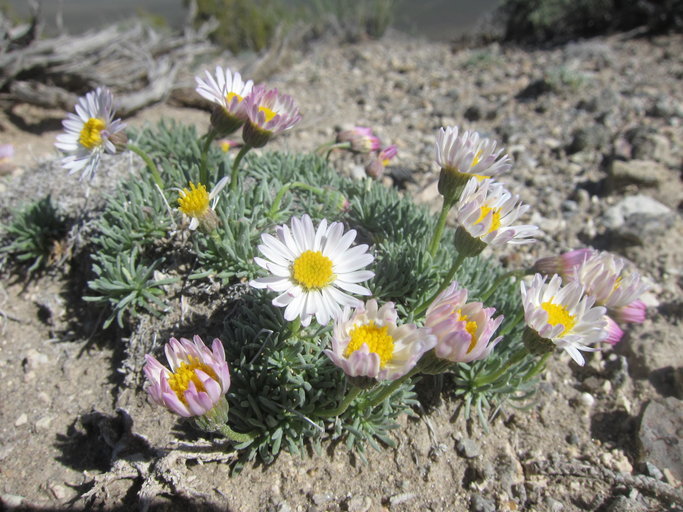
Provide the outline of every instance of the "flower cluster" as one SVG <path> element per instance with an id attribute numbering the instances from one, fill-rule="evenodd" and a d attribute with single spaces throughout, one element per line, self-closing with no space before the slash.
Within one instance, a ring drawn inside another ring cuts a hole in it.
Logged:
<path id="1" fill-rule="evenodd" d="M 301 120 L 301 115 L 291 96 L 281 93 L 276 89 L 268 89 L 264 84 L 254 85 L 252 80 L 244 81 L 239 73 L 218 66 L 213 76 L 206 70 L 206 78 L 196 77 L 197 91 L 201 96 L 215 104 L 211 119 L 214 136 L 224 137 L 233 133 L 244 125 L 242 134 L 245 145 L 257 148 L 263 147 L 271 137 L 291 128 Z"/>
<path id="2" fill-rule="evenodd" d="M 608 252 L 601 252 L 590 249 L 577 249 L 558 256 L 544 258 L 536 262 L 534 269 L 542 274 L 548 275 L 557 274 L 566 284 L 575 284 L 582 287 L 586 295 L 592 298 L 595 304 L 603 308 L 606 333 L 604 341 L 613 345 L 619 342 L 625 333 L 619 324 L 644 323 L 646 312 L 646 305 L 639 297 L 649 288 L 638 272 L 629 267 L 626 260 Z"/>
<path id="3" fill-rule="evenodd" d="M 127 141 L 122 121 L 115 119 L 112 94 L 102 87 L 78 100 L 75 114 L 69 114 L 55 145 L 66 154 L 61 163 L 71 172 L 81 172 L 81 179 L 93 177 L 103 152 L 115 153 L 126 147 L 142 157 L 167 210 L 169 190 L 177 194 L 177 210 L 193 233 L 194 250 L 210 246 L 224 260 L 240 253 L 249 263 L 236 274 L 253 288 L 249 298 L 268 310 L 278 308 L 277 322 L 291 322 L 276 338 L 288 344 L 288 351 L 325 356 L 316 370 L 343 384 L 345 394 L 334 408 L 310 406 L 305 413 L 275 404 L 316 424 L 330 417 L 342 417 L 355 398 L 355 421 L 372 416 L 377 406 L 394 395 L 413 375 L 471 370 L 467 393 L 510 392 L 515 371 L 523 371 L 527 381 L 535 377 L 546 362 L 528 363 L 540 355 L 547 357 L 559 347 L 578 364 L 584 364 L 584 353 L 599 350 L 601 342 L 616 343 L 623 337 L 623 324 L 644 322 L 646 308 L 640 297 L 647 288 L 639 274 L 629 268 L 623 258 L 585 248 L 538 261 L 531 270 L 491 273 L 484 289 L 468 288 L 463 262 L 486 250 L 531 243 L 541 234 L 537 226 L 518 223 L 530 208 L 497 179 L 513 166 L 510 158 L 496 141 L 451 125 L 437 131 L 434 162 L 440 167 L 438 189 L 443 198 L 440 215 L 427 240 L 414 241 L 430 272 L 408 301 L 387 292 L 374 279 L 384 266 L 369 267 L 388 250 L 348 208 L 337 208 L 333 222 L 303 200 L 281 209 L 282 196 L 295 188 L 305 190 L 311 198 L 323 197 L 328 213 L 330 202 L 348 206 L 347 190 L 280 177 L 279 190 L 259 189 L 259 205 L 232 217 L 231 209 L 240 198 L 240 163 L 249 150 L 265 146 L 272 137 L 294 127 L 302 118 L 292 97 L 244 78 L 237 72 L 219 67 L 196 78 L 196 92 L 213 104 L 208 132 L 191 148 L 202 148 L 195 165 L 189 165 L 166 184 L 153 159 Z M 235 442 L 250 443 L 255 435 L 233 432 L 228 425 L 228 391 L 232 382 L 222 341 L 214 339 L 209 349 L 198 335 L 191 340 L 171 338 L 165 348 L 168 367 L 149 354 L 144 368 L 150 400 L 210 431 L 219 431 Z M 346 149 L 371 158 L 365 174 L 378 180 L 398 151 L 394 145 L 384 147 L 371 128 L 359 126 L 339 133 L 336 141 L 320 147 L 318 152 Z M 266 211 L 240 239 L 247 251 L 230 251 L 228 239 L 237 240 L 230 224 L 219 235 L 220 219 L 241 221 L 256 211 Z M 239 146 L 229 177 L 209 173 L 209 149 L 217 143 L 224 153 Z M 215 213 L 220 195 L 227 184 L 235 202 Z M 447 245 L 442 244 L 449 214 L 457 225 Z M 251 422 L 242 423 L 265 429 L 279 423 L 272 418 Z M 503 289 L 507 280 L 535 273 L 531 279 Z M 358 189 L 367 192 L 380 185 L 367 178 Z M 120 301 L 125 304 L 137 299 L 137 287 Z M 241 128 L 242 143 L 226 138 Z M 518 300 L 499 301 L 501 290 Z M 483 259 L 473 261 L 470 267 L 491 264 Z M 491 364 L 478 362 L 490 357 L 498 358 Z M 233 406 L 252 401 L 233 399 Z M 208 276 L 211 272 L 200 272 L 189 277 Z M 337 395 L 323 404 L 336 404 Z"/>
<path id="4" fill-rule="evenodd" d="M 366 175 L 371 178 L 378 180 L 383 176 L 384 170 L 397 155 L 398 149 L 396 145 L 390 145 L 382 148 L 382 143 L 380 139 L 373 131 L 371 127 L 356 126 L 352 128 L 341 130 L 338 134 L 335 142 L 324 144 L 315 151 L 319 153 L 327 152 L 328 157 L 330 152 L 336 149 L 345 149 L 357 154 L 366 155 L 371 155 L 369 160 L 365 166 Z"/>

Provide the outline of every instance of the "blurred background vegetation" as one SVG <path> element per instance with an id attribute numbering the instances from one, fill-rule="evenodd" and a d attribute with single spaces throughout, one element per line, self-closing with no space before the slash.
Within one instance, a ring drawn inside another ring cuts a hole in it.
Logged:
<path id="1" fill-rule="evenodd" d="M 347 42 L 381 38 L 390 27 L 408 33 L 433 39 L 448 40 L 465 37 L 530 44 L 552 44 L 609 33 L 639 29 L 645 34 L 683 30 L 683 0 L 423 0 L 419 2 L 408 0 L 121 0 L 108 3 L 92 0 L 43 0 L 41 7 L 46 23 L 46 35 L 65 28 L 72 32 L 81 32 L 131 16 L 141 17 L 157 28 L 165 23 L 172 28 L 181 28 L 189 16 L 195 27 L 210 19 L 216 19 L 219 25 L 211 35 L 213 42 L 235 53 L 243 51 L 262 51 L 293 32 L 303 41 L 327 37 Z M 0 11 L 13 20 L 27 19 L 31 11 L 27 0 L 0 0 Z"/>

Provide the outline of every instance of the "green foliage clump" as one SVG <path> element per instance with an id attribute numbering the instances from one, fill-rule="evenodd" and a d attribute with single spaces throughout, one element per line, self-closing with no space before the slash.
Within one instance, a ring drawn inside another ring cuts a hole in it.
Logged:
<path id="1" fill-rule="evenodd" d="M 197 0 L 197 9 L 196 22 L 201 23 L 214 17 L 219 23 L 218 28 L 210 35 L 213 41 L 235 53 L 245 50 L 259 51 L 268 47 L 272 40 L 279 25 L 288 18 L 287 11 L 281 1 L 277 0 Z"/>
<path id="2" fill-rule="evenodd" d="M 379 39 L 384 35 L 394 19 L 395 0 L 316 0 L 312 2 L 273 0 L 197 0 L 197 10 L 194 22 L 199 24 L 211 19 L 218 20 L 218 27 L 211 35 L 212 41 L 236 54 L 242 51 L 261 51 L 271 46 L 281 30 L 288 31 L 297 23 L 300 31 L 301 21 L 307 26 L 306 33 L 307 37 L 319 37 L 331 32 L 342 37 L 346 41 L 356 41 L 367 38 Z"/>
<path id="3" fill-rule="evenodd" d="M 395 0 L 314 0 L 309 7 L 309 15 L 318 31 L 326 30 L 331 26 L 344 34 L 344 40 L 355 41 L 367 38 L 379 39 L 384 35 L 394 19 Z"/>
<path id="4" fill-rule="evenodd" d="M 356 242 L 369 244 L 374 255 L 372 291 L 379 303 L 394 302 L 404 322 L 412 322 L 415 309 L 440 289 L 456 253 L 453 231 L 448 228 L 434 257 L 427 249 L 436 224 L 427 209 L 374 182 L 343 179 L 324 159 L 316 155 L 269 153 L 248 156 L 240 167 L 238 191 L 222 190 L 213 206 L 220 223 L 210 234 L 200 229 L 190 233 L 177 208 L 178 190 L 198 181 L 201 150 L 194 128 L 162 123 L 154 129 L 146 129 L 131 137 L 155 161 L 164 182 L 163 192 L 146 172 L 123 183 L 107 204 L 97 224 L 92 258 L 94 274 L 87 299 L 109 308 L 106 326 L 114 320 L 132 329 L 139 314 L 159 316 L 173 303 L 176 283 L 220 282 L 221 296 L 209 313 L 205 324 L 220 326 L 209 335 L 222 339 L 231 373 L 229 422 L 236 431 L 250 433 L 254 439 L 235 444 L 243 456 L 240 463 L 257 458 L 268 463 L 283 449 L 298 454 L 322 450 L 322 441 L 339 440 L 362 455 L 366 446 L 393 445 L 392 432 L 400 415 L 411 414 L 417 399 L 410 379 L 398 382 L 395 388 L 380 387 L 354 397 L 346 409 L 332 415 L 347 396 L 349 381 L 323 352 L 331 343 L 331 326 L 309 327 L 301 331 L 296 323 L 284 321 L 282 309 L 271 306 L 272 294 L 250 288 L 245 282 L 263 274 L 254 261 L 261 236 L 305 213 L 318 220 L 338 221 L 357 231 Z M 497 287 L 490 301 L 508 320 L 503 326 L 510 334 L 488 359 L 454 367 L 451 372 L 456 394 L 463 396 L 467 411 L 473 407 L 483 417 L 509 399 L 527 398 L 540 368 L 532 357 L 521 357 L 511 372 L 501 370 L 521 347 L 519 318 L 520 298 L 515 285 Z M 479 256 L 467 259 L 454 277 L 471 291 L 471 300 L 488 291 L 502 271 Z M 207 156 L 209 175 L 208 190 L 230 173 L 231 156 L 212 146 Z M 182 324 L 174 335 L 187 337 Z"/>
<path id="5" fill-rule="evenodd" d="M 683 29 L 683 0 L 647 0 L 635 2 L 628 0 L 505 0 L 499 10 L 505 20 L 505 39 L 529 43 L 550 42 L 563 42 L 582 37 L 588 37 L 619 30 L 628 30 L 643 26 L 654 32 Z"/>
<path id="6" fill-rule="evenodd" d="M 0 252 L 10 254 L 18 263 L 29 264 L 27 272 L 29 276 L 35 272 L 47 266 L 52 258 L 58 256 L 56 249 L 62 242 L 68 231 L 68 219 L 57 209 L 49 195 L 29 205 L 17 214 L 5 231 L 6 245 L 0 248 Z"/>

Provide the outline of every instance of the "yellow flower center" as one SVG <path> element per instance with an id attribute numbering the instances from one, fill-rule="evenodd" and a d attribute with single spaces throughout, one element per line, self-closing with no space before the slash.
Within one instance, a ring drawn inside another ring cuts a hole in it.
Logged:
<path id="1" fill-rule="evenodd" d="M 471 339 L 470 344 L 468 348 L 467 353 L 471 352 L 477 344 L 476 332 L 478 328 L 478 325 L 476 321 L 470 321 L 468 315 L 462 314 L 461 310 L 457 310 L 455 314 L 457 315 L 457 320 L 466 322 L 465 329 L 470 335 Z"/>
<path id="2" fill-rule="evenodd" d="M 548 323 L 553 326 L 560 324 L 564 327 L 563 331 L 559 334 L 559 338 L 563 336 L 573 328 L 576 323 L 576 319 L 575 316 L 571 315 L 565 307 L 561 305 L 548 302 L 541 303 L 541 308 L 547 312 L 548 316 Z"/>
<path id="3" fill-rule="evenodd" d="M 218 378 L 214 370 L 209 366 L 200 362 L 198 358 L 189 355 L 189 361 L 181 364 L 167 379 L 170 388 L 175 392 L 178 399 L 187 405 L 184 395 L 185 391 L 189 388 L 190 382 L 194 383 L 198 391 L 205 393 L 206 389 L 195 372 L 195 370 L 201 370 L 218 382 Z"/>
<path id="4" fill-rule="evenodd" d="M 233 100 L 233 99 L 237 98 L 239 104 L 243 99 L 243 97 L 236 93 L 232 92 L 228 92 L 225 97 L 226 99 L 227 104 L 231 104 Z"/>
<path id="5" fill-rule="evenodd" d="M 219 144 L 222 151 L 227 153 L 231 148 L 231 143 L 228 141 L 223 140 Z"/>
<path id="6" fill-rule="evenodd" d="M 90 118 L 83 126 L 79 138 L 79 143 L 83 146 L 90 150 L 100 145 L 102 142 L 101 131 L 105 128 L 106 124 L 102 119 L 96 118 Z"/>
<path id="7" fill-rule="evenodd" d="M 206 213 L 209 208 L 210 197 L 204 185 L 200 184 L 196 186 L 190 181 L 190 189 L 184 188 L 182 190 L 179 194 L 178 202 L 180 211 L 185 214 L 191 217 L 201 218 Z"/>
<path id="8" fill-rule="evenodd" d="M 307 290 L 320 289 L 326 286 L 335 278 L 332 270 L 333 264 L 331 260 L 319 251 L 313 251 L 307 250 L 300 255 L 294 262 L 292 266 L 292 279 Z"/>
<path id="9" fill-rule="evenodd" d="M 482 222 L 487 215 L 492 211 L 492 220 L 490 229 L 488 230 L 486 234 L 490 233 L 500 228 L 501 223 L 500 218 L 500 208 L 493 208 L 486 206 L 482 206 L 480 210 L 480 215 L 478 219 L 475 224 Z"/>
<path id="10" fill-rule="evenodd" d="M 387 363 L 392 358 L 394 349 L 394 339 L 387 331 L 389 326 L 378 327 L 373 320 L 368 324 L 356 326 L 350 331 L 350 340 L 344 353 L 344 357 L 349 357 L 352 353 L 361 348 L 363 344 L 367 344 L 369 351 L 378 355 L 380 359 L 380 368 L 384 368 Z"/>
<path id="11" fill-rule="evenodd" d="M 278 113 L 274 111 L 267 107 L 261 106 L 260 105 L 259 110 L 259 111 L 263 112 L 265 116 L 265 122 L 268 122 L 274 118 L 277 114 Z"/>

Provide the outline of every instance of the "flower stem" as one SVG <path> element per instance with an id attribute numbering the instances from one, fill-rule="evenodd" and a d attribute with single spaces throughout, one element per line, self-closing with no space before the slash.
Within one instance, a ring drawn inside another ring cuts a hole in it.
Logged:
<path id="1" fill-rule="evenodd" d="M 227 424 L 221 424 L 217 426 L 217 430 L 223 435 L 227 438 L 237 443 L 243 443 L 252 441 L 256 436 L 254 433 L 240 433 L 236 432 L 230 428 Z"/>
<path id="2" fill-rule="evenodd" d="M 313 412 L 315 416 L 323 418 L 329 418 L 336 417 L 342 414 L 347 410 L 349 406 L 353 401 L 363 390 L 363 389 L 357 386 L 353 386 L 348 392 L 344 398 L 341 402 L 338 407 L 331 409 L 325 409 Z"/>
<path id="3" fill-rule="evenodd" d="M 439 288 L 429 299 L 418 306 L 414 311 L 413 316 L 417 316 L 424 312 L 443 290 L 447 288 L 452 281 L 454 276 L 467 256 L 465 253 L 459 253 L 442 284 Z"/>
<path id="4" fill-rule="evenodd" d="M 525 347 L 522 347 L 516 351 L 505 364 L 505 365 L 493 373 L 481 378 L 475 378 L 473 385 L 474 387 L 478 387 L 493 383 L 503 375 L 515 365 L 524 359 L 529 353 Z"/>
<path id="5" fill-rule="evenodd" d="M 150 156 L 139 147 L 129 143 L 126 147 L 131 151 L 141 157 L 149 169 L 155 182 L 159 188 L 163 190 L 164 184 L 160 174 L 156 165 Z"/>
<path id="6" fill-rule="evenodd" d="M 386 398 L 390 396 L 406 381 L 421 371 L 421 368 L 418 363 L 413 369 L 403 376 L 395 380 L 376 391 L 370 398 L 366 405 L 372 408 L 383 402 Z"/>
<path id="7" fill-rule="evenodd" d="M 253 147 L 245 143 L 245 144 L 240 150 L 233 162 L 230 185 L 230 192 L 236 192 L 237 188 L 238 180 L 238 171 L 240 163 L 243 158 Z"/>
<path id="8" fill-rule="evenodd" d="M 321 155 L 326 152 L 325 160 L 328 160 L 331 153 L 334 149 L 347 149 L 351 147 L 350 142 L 344 142 L 338 143 L 334 141 L 326 143 L 321 145 L 315 149 L 314 153 Z"/>
<path id="9" fill-rule="evenodd" d="M 211 144 L 215 137 L 215 133 L 213 130 L 209 130 L 205 136 L 205 139 L 201 154 L 201 159 L 199 173 L 199 182 L 204 185 L 208 187 L 208 172 L 207 167 L 208 153 L 210 149 Z"/>
<path id="10" fill-rule="evenodd" d="M 447 219 L 448 214 L 454 203 L 454 202 L 444 197 L 440 214 L 433 236 L 429 246 L 429 252 L 433 259 L 438 249 L 439 243 L 443 235 L 444 230 Z"/>

